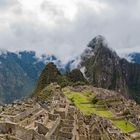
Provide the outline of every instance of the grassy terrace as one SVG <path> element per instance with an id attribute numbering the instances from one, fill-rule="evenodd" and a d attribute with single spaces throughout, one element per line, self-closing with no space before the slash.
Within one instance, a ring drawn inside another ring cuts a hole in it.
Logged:
<path id="1" fill-rule="evenodd" d="M 68 98 L 70 100 L 74 103 L 76 107 L 80 109 L 85 115 L 90 115 L 88 114 L 94 113 L 100 116 L 110 118 L 108 117 L 113 117 L 113 114 L 111 112 L 104 108 L 100 108 L 100 110 L 95 107 L 90 101 L 86 95 L 90 96 L 88 95 L 90 94 L 84 93 L 82 94 L 78 92 L 64 92 L 64 93 Z"/>
<path id="2" fill-rule="evenodd" d="M 126 133 L 136 130 L 136 129 L 132 124 L 127 121 L 123 119 L 119 120 L 114 120 L 112 121 L 114 125 L 118 127 L 122 132 Z"/>
<path id="3" fill-rule="evenodd" d="M 105 117 L 111 120 L 114 125 L 119 128 L 122 132 L 126 133 L 136 130 L 135 126 L 134 126 L 130 123 L 128 122 L 124 119 L 119 120 L 115 120 L 111 119 L 113 118 L 113 113 L 108 110 L 105 108 L 100 108 L 100 109 L 96 107 L 96 106 L 91 103 L 90 99 L 93 98 L 93 94 L 92 96 L 88 91 L 78 92 L 72 92 L 68 90 L 64 91 L 65 96 L 67 96 L 67 97 L 71 102 L 75 104 L 76 107 L 86 115 L 88 115 L 92 113 L 94 113 L 99 116 L 104 117 Z"/>

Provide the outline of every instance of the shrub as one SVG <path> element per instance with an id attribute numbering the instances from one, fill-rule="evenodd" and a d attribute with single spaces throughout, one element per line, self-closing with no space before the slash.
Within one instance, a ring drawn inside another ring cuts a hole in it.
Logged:
<path id="1" fill-rule="evenodd" d="M 123 114 L 121 115 L 126 116 L 130 115 L 130 111 L 131 110 L 127 109 L 123 112 Z"/>
<path id="2" fill-rule="evenodd" d="M 95 96 L 92 100 L 92 103 L 95 104 L 99 101 L 98 100 Z"/>

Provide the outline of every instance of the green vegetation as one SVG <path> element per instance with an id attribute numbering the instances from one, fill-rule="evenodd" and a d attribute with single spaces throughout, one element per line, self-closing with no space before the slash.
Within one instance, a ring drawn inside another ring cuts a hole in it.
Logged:
<path id="1" fill-rule="evenodd" d="M 95 96 L 92 100 L 92 103 L 95 104 L 99 101 L 98 100 Z"/>
<path id="2" fill-rule="evenodd" d="M 127 109 L 123 112 L 123 116 L 128 117 L 126 116 L 130 115 L 130 111 L 131 110 Z"/>
<path id="3" fill-rule="evenodd" d="M 98 107 L 93 105 L 90 101 L 87 96 L 85 96 L 86 94 L 89 95 L 89 93 L 87 94 L 88 93 L 83 93 L 83 94 L 79 92 L 64 92 L 64 93 L 68 98 L 70 101 L 74 103 L 74 105 L 86 115 L 88 115 L 92 113 L 94 113 L 100 116 L 109 118 L 113 116 L 113 114 L 105 108 L 103 107 L 104 108 L 100 107 L 98 109 Z"/>
<path id="4" fill-rule="evenodd" d="M 56 95 L 56 91 L 60 93 L 61 95 L 61 89 L 58 85 L 52 84 L 50 84 L 44 88 L 37 97 L 36 99 L 39 100 L 43 101 L 46 100 L 50 100 Z M 60 96 L 65 96 L 63 94 Z"/>
<path id="5" fill-rule="evenodd" d="M 62 75 L 59 71 L 56 65 L 52 62 L 51 62 L 49 63 L 48 63 L 42 72 L 36 85 L 36 87 L 32 95 L 32 97 L 38 97 L 41 91 L 48 85 L 52 83 L 56 83 L 62 87 L 65 87 L 69 85 L 72 86 L 83 85 L 87 84 L 87 82 L 82 73 L 79 69 L 75 69 L 70 72 L 66 72 L 68 73 Z"/>
<path id="6" fill-rule="evenodd" d="M 104 102 L 101 100 L 96 100 L 96 96 L 92 95 L 88 90 L 85 90 L 81 92 L 74 92 L 70 91 L 70 89 L 69 88 L 65 88 L 64 91 L 64 93 L 73 104 L 81 111 L 86 115 L 88 115 L 92 113 L 93 113 L 99 116 L 108 118 L 108 119 L 112 121 L 113 124 L 123 132 L 126 133 L 136 130 L 135 126 L 134 126 L 128 121 L 124 119 L 116 120 L 113 119 L 113 115 L 112 112 L 111 112 L 104 107 Z M 129 110 L 125 110 L 124 113 L 124 115 L 128 116 L 130 112 Z"/>
<path id="7" fill-rule="evenodd" d="M 58 77 L 62 76 L 61 75 L 59 71 L 54 63 L 50 62 L 51 63 L 48 63 L 42 72 L 37 83 L 35 90 L 32 96 L 35 97 L 37 97 L 44 88 L 51 83 L 57 82 Z"/>
<path id="8" fill-rule="evenodd" d="M 70 82 L 75 83 L 81 82 L 86 83 L 87 82 L 82 73 L 79 69 L 75 69 L 70 72 L 66 73 L 67 80 Z"/>
<path id="9" fill-rule="evenodd" d="M 123 119 L 119 120 L 112 120 L 113 124 L 120 129 L 121 129 L 122 132 L 127 133 L 135 130 L 136 129 L 132 124 L 127 121 Z"/>
<path id="10" fill-rule="evenodd" d="M 70 84 L 69 81 L 68 82 L 65 75 L 59 75 L 56 77 L 56 81 L 62 88 L 68 86 Z"/>

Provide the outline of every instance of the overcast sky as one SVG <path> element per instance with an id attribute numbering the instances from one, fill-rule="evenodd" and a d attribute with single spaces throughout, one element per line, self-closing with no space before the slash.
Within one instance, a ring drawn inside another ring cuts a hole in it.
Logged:
<path id="1" fill-rule="evenodd" d="M 35 50 L 39 54 L 45 53 L 46 54 L 54 54 L 61 58 L 64 62 L 78 55 L 83 51 L 90 40 L 99 34 L 104 36 L 108 42 L 109 46 L 115 50 L 119 53 L 140 52 L 140 0 L 0 0 L 0 48 L 7 49 L 11 51 L 28 50 Z"/>

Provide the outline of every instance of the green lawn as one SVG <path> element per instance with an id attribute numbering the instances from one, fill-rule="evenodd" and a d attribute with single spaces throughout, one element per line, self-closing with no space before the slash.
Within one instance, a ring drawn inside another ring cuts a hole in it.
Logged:
<path id="1" fill-rule="evenodd" d="M 68 98 L 70 100 L 76 105 L 76 107 L 80 109 L 85 115 L 90 115 L 88 114 L 94 113 L 100 116 L 109 118 L 113 116 L 112 112 L 108 111 L 107 109 L 103 108 L 99 110 L 95 107 L 94 107 L 92 103 L 90 103 L 90 101 L 87 96 L 84 96 L 87 94 L 83 94 L 79 92 L 64 92 L 64 93 Z"/>
<path id="2" fill-rule="evenodd" d="M 113 124 L 120 129 L 121 129 L 122 132 L 126 133 L 136 130 L 136 129 L 132 124 L 127 121 L 123 119 L 119 120 L 112 120 Z"/>

